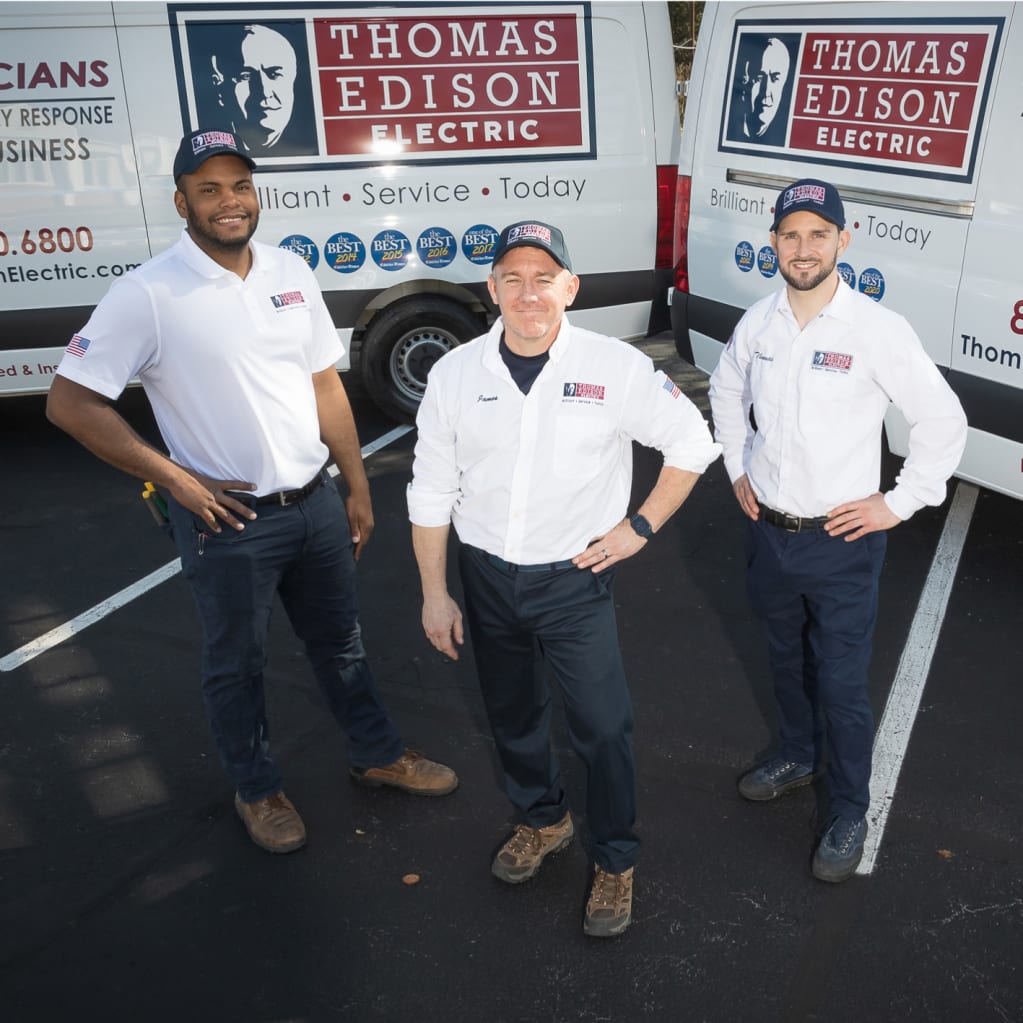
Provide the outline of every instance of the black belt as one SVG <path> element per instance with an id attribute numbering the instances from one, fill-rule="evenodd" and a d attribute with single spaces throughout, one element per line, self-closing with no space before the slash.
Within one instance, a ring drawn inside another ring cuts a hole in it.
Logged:
<path id="1" fill-rule="evenodd" d="M 482 555 L 493 565 L 506 571 L 516 573 L 531 573 L 563 570 L 576 567 L 571 560 L 560 561 L 556 562 L 525 565 L 520 565 L 508 562 L 490 553 L 477 548 Z"/>
<path id="2" fill-rule="evenodd" d="M 822 528 L 828 521 L 827 517 L 799 517 L 773 509 L 758 502 L 761 517 L 766 523 L 790 532 L 797 532 Z"/>
<path id="3" fill-rule="evenodd" d="M 287 506 L 299 503 L 324 483 L 324 476 L 322 471 L 304 486 L 298 489 L 280 491 L 260 496 L 237 492 L 231 492 L 231 496 L 247 502 L 252 506 L 276 505 Z"/>

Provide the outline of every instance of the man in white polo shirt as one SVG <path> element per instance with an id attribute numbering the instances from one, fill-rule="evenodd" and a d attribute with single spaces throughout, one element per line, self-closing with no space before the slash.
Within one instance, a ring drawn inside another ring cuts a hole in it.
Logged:
<path id="1" fill-rule="evenodd" d="M 584 933 L 601 938 L 622 933 L 631 921 L 633 868 L 637 855 L 631 704 L 618 641 L 612 585 L 616 566 L 641 550 L 682 503 L 718 451 L 699 412 L 646 356 L 625 342 L 571 326 L 565 314 L 579 287 L 561 231 L 545 223 L 523 222 L 504 228 L 496 244 L 489 289 L 502 314 L 488 334 L 447 354 L 432 368 L 417 422 L 419 434 L 408 501 L 424 597 L 423 628 L 434 647 L 454 659 L 463 640 L 462 614 L 446 588 L 446 547 L 452 522 L 460 539 L 459 564 L 480 684 L 510 799 L 521 821 L 492 861 L 492 874 L 510 884 L 533 878 L 546 856 L 566 846 L 575 829 L 550 741 L 551 697 L 544 673 L 534 669 L 534 647 L 538 646 L 562 690 L 570 739 L 587 770 L 587 817 L 595 866 L 584 922 Z M 631 518 L 626 515 L 631 492 L 633 440 L 661 451 L 665 461 L 656 485 Z"/>
<path id="2" fill-rule="evenodd" d="M 46 415 L 102 459 L 143 480 L 155 482 L 167 495 L 171 530 L 195 598 L 203 631 L 202 688 L 205 708 L 224 769 L 236 790 L 235 806 L 254 843 L 274 853 L 292 852 L 305 844 L 305 825 L 282 789 L 281 774 L 269 748 L 263 689 L 264 646 L 273 602 L 278 595 L 305 649 L 329 708 L 349 736 L 350 776 L 368 786 L 390 785 L 420 795 L 445 795 L 458 785 L 453 771 L 406 749 L 380 698 L 361 643 L 355 564 L 373 529 L 372 505 L 352 412 L 335 366 L 343 351 L 317 283 L 304 261 L 289 252 L 251 241 L 260 213 L 251 173 L 255 166 L 231 132 L 203 131 L 183 137 L 174 164 L 176 210 L 187 224 L 178 243 L 115 284 L 66 351 L 50 390 Z M 139 437 L 110 405 L 134 376 L 144 384 L 169 455 Z M 344 504 L 324 466 L 334 460 L 350 492 Z"/>
<path id="3" fill-rule="evenodd" d="M 715 430 L 740 507 L 746 516 L 747 587 L 754 611 L 765 621 L 779 722 L 779 747 L 739 778 L 739 793 L 749 801 L 767 801 L 812 782 L 823 773 L 823 742 L 827 742 L 828 810 L 813 857 L 812 872 L 817 879 L 838 884 L 852 876 L 861 859 L 867 827 L 873 729 L 867 674 L 878 607 L 878 583 L 886 547 L 886 532 L 926 505 L 940 505 L 966 443 L 966 420 L 959 402 L 903 317 L 848 288 L 836 266 L 850 242 L 842 199 L 832 184 L 805 178 L 782 190 L 775 205 L 770 237 L 786 287 L 752 306 L 737 326 L 711 378 L 710 394 Z M 880 493 L 881 431 L 886 412 L 893 403 L 910 423 L 909 453 L 891 490 Z"/>

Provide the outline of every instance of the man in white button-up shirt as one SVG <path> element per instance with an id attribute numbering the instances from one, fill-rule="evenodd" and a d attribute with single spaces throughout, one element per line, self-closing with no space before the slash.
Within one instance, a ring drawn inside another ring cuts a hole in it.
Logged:
<path id="1" fill-rule="evenodd" d="M 488 334 L 446 355 L 432 370 L 417 422 L 419 435 L 408 502 L 424 595 L 423 626 L 433 646 L 453 659 L 463 639 L 462 615 L 446 587 L 446 550 L 451 522 L 460 538 L 459 564 L 481 688 L 504 775 L 505 787 L 521 821 L 491 863 L 494 875 L 511 884 L 533 877 L 545 856 L 567 845 L 575 831 L 550 741 L 551 697 L 544 674 L 534 669 L 536 643 L 562 688 L 570 740 L 588 770 L 587 819 L 593 838 L 594 878 L 584 920 L 585 933 L 602 938 L 623 932 L 631 918 L 633 868 L 637 855 L 631 704 L 618 643 L 612 589 L 615 566 L 640 550 L 686 499 L 696 480 L 719 453 L 699 412 L 645 355 L 621 341 L 572 327 L 564 314 L 579 289 L 560 230 L 544 223 L 524 222 L 507 226 L 497 242 L 489 289 L 502 314 Z M 665 462 L 655 486 L 631 518 L 626 515 L 630 496 L 633 440 L 662 451 Z"/>
<path id="2" fill-rule="evenodd" d="M 842 882 L 853 874 L 862 856 L 874 729 L 866 679 L 877 612 L 877 586 L 889 530 L 925 505 L 940 505 L 966 442 L 966 420 L 959 403 L 906 320 L 849 288 L 837 271 L 837 261 L 850 242 L 842 201 L 832 184 L 805 178 L 780 192 L 770 236 L 786 288 L 752 306 L 736 328 L 711 379 L 710 393 L 716 438 L 723 446 L 725 465 L 747 522 L 748 591 L 753 608 L 766 624 L 779 720 L 780 748 L 741 777 L 738 790 L 747 799 L 763 801 L 808 784 L 824 773 L 823 746 L 826 738 L 829 812 L 814 855 L 812 872 L 821 881 Z M 891 490 L 880 494 L 881 428 L 890 403 L 900 409 L 910 426 L 909 453 Z"/>

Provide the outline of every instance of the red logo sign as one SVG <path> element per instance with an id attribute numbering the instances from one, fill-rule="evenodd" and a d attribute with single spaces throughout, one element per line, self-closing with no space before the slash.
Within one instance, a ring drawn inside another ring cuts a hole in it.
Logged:
<path id="1" fill-rule="evenodd" d="M 182 65 L 182 109 L 186 125 L 201 129 L 231 128 L 262 168 L 311 166 L 325 160 L 364 163 L 399 160 L 464 161 L 490 155 L 539 159 L 592 153 L 595 144 L 589 98 L 593 82 L 585 3 L 555 3 L 525 8 L 487 4 L 475 7 L 430 5 L 377 14 L 373 8 L 312 6 L 304 12 L 255 4 L 240 21 L 235 4 L 173 4 L 169 9 Z"/>
<path id="2" fill-rule="evenodd" d="M 769 157 L 783 149 L 787 158 L 807 157 L 819 162 L 891 171 L 912 169 L 924 176 L 971 179 L 979 132 L 1004 18 L 979 18 L 935 23 L 922 19 L 886 22 L 740 23 L 736 30 L 720 148 Z"/>

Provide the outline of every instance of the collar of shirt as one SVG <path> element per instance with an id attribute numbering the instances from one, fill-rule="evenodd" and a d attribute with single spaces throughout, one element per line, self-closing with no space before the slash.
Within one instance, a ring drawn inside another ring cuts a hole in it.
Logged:
<path id="1" fill-rule="evenodd" d="M 233 273 L 218 263 L 199 247 L 189 233 L 187 227 L 182 229 L 182 234 L 179 243 L 179 251 L 181 258 L 189 267 L 202 276 L 212 280 Z M 251 244 L 249 246 L 252 259 L 251 273 L 261 273 L 263 269 L 263 262 L 258 251 L 258 246 Z"/>
<path id="2" fill-rule="evenodd" d="M 500 343 L 504 330 L 503 318 L 499 316 L 485 337 L 481 361 L 485 368 L 510 380 L 511 375 L 500 353 Z M 563 313 L 558 335 L 548 350 L 549 361 L 556 364 L 564 358 L 572 343 L 572 330 L 567 315 Z"/>
<path id="3" fill-rule="evenodd" d="M 843 278 L 839 278 L 836 291 L 830 302 L 819 312 L 818 317 L 828 316 L 848 324 L 855 323 L 853 292 Z M 798 322 L 789 302 L 789 290 L 787 286 L 777 292 L 774 312 L 782 314 L 793 323 L 798 331 Z"/>

